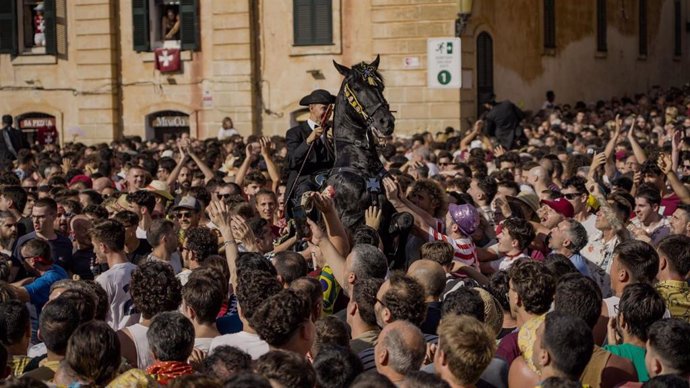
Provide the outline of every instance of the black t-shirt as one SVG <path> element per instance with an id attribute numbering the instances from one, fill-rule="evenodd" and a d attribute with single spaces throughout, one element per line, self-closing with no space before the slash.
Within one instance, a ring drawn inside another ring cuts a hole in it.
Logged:
<path id="1" fill-rule="evenodd" d="M 92 246 L 87 248 L 75 250 L 71 259 L 66 265 L 68 266 L 64 268 L 73 274 L 77 275 L 84 280 L 94 280 L 94 275 L 91 268 L 95 255 Z"/>
<path id="2" fill-rule="evenodd" d="M 127 257 L 130 262 L 134 264 L 139 265 L 146 260 L 146 259 L 152 251 L 152 248 L 148 242 L 144 239 L 139 239 L 140 243 L 136 250 L 128 254 L 127 253 Z"/>
<path id="3" fill-rule="evenodd" d="M 29 217 L 23 217 L 18 220 L 17 224 L 18 228 L 17 227 L 18 237 L 19 237 L 32 232 L 34 231 L 32 219 Z"/>

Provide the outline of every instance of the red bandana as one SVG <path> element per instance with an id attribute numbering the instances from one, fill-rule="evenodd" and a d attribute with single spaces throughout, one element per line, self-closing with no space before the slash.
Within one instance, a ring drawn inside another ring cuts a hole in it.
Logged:
<path id="1" fill-rule="evenodd" d="M 193 370 L 191 365 L 185 362 L 171 361 L 159 361 L 148 367 L 146 371 L 149 374 L 158 382 L 162 385 L 167 385 L 170 381 L 182 376 L 192 374 Z"/>

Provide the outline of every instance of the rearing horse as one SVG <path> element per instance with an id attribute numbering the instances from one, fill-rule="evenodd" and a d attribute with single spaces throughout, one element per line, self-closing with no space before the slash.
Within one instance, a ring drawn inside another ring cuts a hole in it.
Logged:
<path id="1" fill-rule="evenodd" d="M 378 71 L 380 56 L 368 64 L 363 62 L 349 68 L 334 61 L 334 66 L 345 77 L 336 99 L 334 117 L 333 133 L 335 148 L 335 160 L 333 169 L 327 183 L 335 188 L 335 204 L 339 215 L 345 227 L 352 231 L 357 226 L 364 223 L 364 212 L 373 202 L 382 208 L 384 216 L 380 228 L 380 234 L 389 253 L 395 250 L 391 245 L 390 227 L 391 217 L 395 211 L 387 201 L 381 180 L 387 173 L 379 157 L 377 146 L 382 138 L 393 133 L 395 120 L 383 95 L 384 85 L 382 77 Z M 411 224 L 411 218 L 406 222 L 398 222 L 404 225 Z"/>

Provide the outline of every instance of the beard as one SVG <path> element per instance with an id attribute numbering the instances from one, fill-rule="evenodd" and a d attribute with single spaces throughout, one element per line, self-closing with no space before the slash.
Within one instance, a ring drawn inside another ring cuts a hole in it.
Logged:
<path id="1" fill-rule="evenodd" d="M 10 236 L 8 237 L 0 237 L 0 247 L 7 250 L 11 249 L 11 248 L 14 243 L 16 239 L 16 236 Z"/>

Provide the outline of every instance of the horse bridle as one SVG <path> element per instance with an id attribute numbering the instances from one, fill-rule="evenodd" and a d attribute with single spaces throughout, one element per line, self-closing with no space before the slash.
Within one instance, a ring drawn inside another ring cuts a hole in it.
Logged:
<path id="1" fill-rule="evenodd" d="M 385 101 L 379 90 L 375 89 L 380 102 L 373 106 L 367 111 L 358 100 L 355 94 L 350 87 L 348 82 L 345 82 L 344 87 L 344 94 L 349 104 L 360 116 L 366 122 L 366 130 L 365 134 L 366 138 L 366 143 L 358 140 L 353 141 L 348 139 L 342 139 L 334 138 L 335 142 L 341 142 L 353 144 L 358 147 L 369 149 L 370 145 L 370 139 L 369 134 L 374 123 L 374 116 L 379 109 L 390 106 Z M 369 84 L 375 85 L 372 80 Z"/>
<path id="2" fill-rule="evenodd" d="M 373 125 L 374 119 L 373 117 L 377 111 L 383 107 L 389 106 L 384 101 L 383 97 L 378 89 L 375 89 L 380 102 L 372 107 L 372 112 L 367 112 L 366 108 L 364 108 L 358 100 L 356 96 L 352 91 L 347 81 L 344 86 L 344 93 L 347 100 L 350 105 L 362 118 L 366 122 L 367 126 Z"/>

